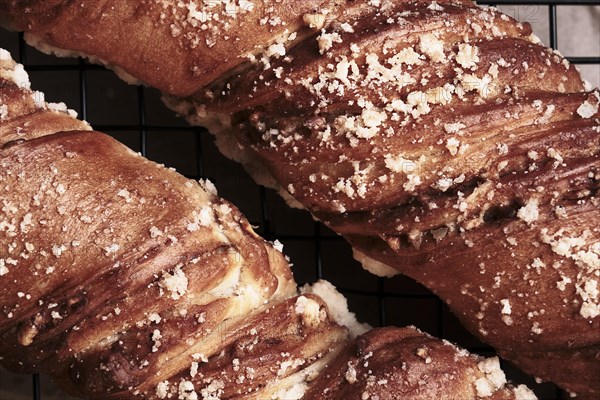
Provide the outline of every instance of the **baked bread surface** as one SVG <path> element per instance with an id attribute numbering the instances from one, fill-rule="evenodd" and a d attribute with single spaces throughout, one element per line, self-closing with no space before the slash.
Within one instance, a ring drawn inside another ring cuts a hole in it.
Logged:
<path id="1" fill-rule="evenodd" d="M 320 282 L 299 294 L 288 264 L 281 251 L 255 234 L 247 221 L 233 205 L 218 197 L 214 186 L 208 181 L 195 182 L 138 155 L 106 135 L 94 131 L 63 104 L 46 103 L 42 93 L 32 91 L 24 68 L 14 62 L 6 51 L 0 49 L 0 185 L 2 190 L 0 216 L 0 363 L 13 371 L 24 373 L 42 372 L 50 375 L 68 394 L 91 399 L 283 399 L 320 398 L 328 392 L 315 381 L 330 364 L 355 362 L 349 339 L 365 330 L 347 310 L 345 300 L 329 283 Z M 524 386 L 513 387 L 507 383 L 496 359 L 485 360 L 411 328 L 387 328 L 359 338 L 360 343 L 372 343 L 374 355 L 372 368 L 338 384 L 360 387 L 362 392 L 333 394 L 333 398 L 363 398 L 363 394 L 395 397 L 403 383 L 402 365 L 411 365 L 410 381 L 418 377 L 432 398 L 441 397 L 443 383 L 453 384 L 452 396 L 472 399 L 497 395 L 516 400 L 532 393 Z M 407 336 L 428 345 L 427 355 L 390 365 L 379 347 L 399 354 L 423 351 L 404 341 Z M 401 393 L 423 393 L 424 389 L 405 387 Z M 392 388 L 372 384 L 389 378 Z"/>
<path id="2" fill-rule="evenodd" d="M 148 2 L 141 17 L 129 20 L 118 8 L 104 19 L 91 17 L 74 5 L 81 2 L 57 3 L 52 9 L 13 0 L 3 14 L 13 28 L 27 31 L 29 41 L 45 51 L 66 49 L 96 57 L 164 91 L 166 103 L 192 123 L 210 127 L 224 153 L 244 164 L 259 181 L 273 186 L 351 242 L 358 257 L 368 269 L 387 274 L 398 271 L 417 279 L 441 297 L 469 330 L 527 372 L 582 395 L 597 396 L 600 391 L 600 294 L 598 287 L 600 244 L 598 193 L 600 134 L 598 89 L 587 91 L 575 68 L 556 52 L 544 47 L 528 27 L 490 8 L 484 10 L 467 1 L 358 2 L 322 3 L 307 11 L 301 2 L 285 1 L 273 6 L 273 11 L 286 25 L 257 14 L 238 12 L 229 20 L 222 9 L 210 11 L 236 26 L 234 35 L 221 29 L 216 44 L 206 41 L 207 30 L 186 28 L 174 36 L 170 29 L 191 17 L 189 6 L 199 2 Z M 124 22 L 130 34 L 117 51 L 95 32 Z M 170 73 L 164 73 L 145 62 L 134 65 L 127 57 L 163 65 Z M 182 39 L 189 32 L 202 38 L 196 48 Z M 225 67 L 216 74 L 205 62 L 212 57 Z M 250 53 L 233 45 L 254 39 L 255 46 Z M 145 48 L 152 44 L 164 47 L 160 57 Z M 157 27 L 151 37 L 142 33 L 149 22 Z M 66 29 L 69 18 L 76 18 L 78 30 Z M 198 82 L 190 74 L 194 69 L 206 79 Z M 186 85 L 188 92 L 171 85 Z M 287 21 L 303 21 L 302 27 Z M 231 49 L 227 54 L 212 49 Z"/>

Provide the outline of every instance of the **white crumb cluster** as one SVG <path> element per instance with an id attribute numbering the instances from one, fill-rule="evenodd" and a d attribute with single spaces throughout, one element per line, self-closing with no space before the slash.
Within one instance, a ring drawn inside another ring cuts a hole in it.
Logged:
<path id="1" fill-rule="evenodd" d="M 323 54 L 327 51 L 333 47 L 334 43 L 342 43 L 342 39 L 339 33 L 335 32 L 329 32 L 329 33 L 324 30 L 322 30 L 320 35 L 317 38 L 318 45 L 320 53 Z"/>
<path id="2" fill-rule="evenodd" d="M 154 239 L 155 238 L 162 236 L 163 236 L 163 232 L 161 230 L 154 226 L 151 226 L 149 230 L 150 237 Z"/>
<path id="3" fill-rule="evenodd" d="M 357 372 L 354 366 L 351 362 L 348 362 L 348 367 L 345 374 L 345 378 L 348 383 L 352 384 L 357 382 Z"/>
<path id="4" fill-rule="evenodd" d="M 130 192 L 126 189 L 121 189 L 117 192 L 117 196 L 122 198 L 127 202 L 125 203 L 130 203 L 132 200 Z"/>
<path id="5" fill-rule="evenodd" d="M 148 320 L 153 323 L 157 323 L 156 324 L 160 323 L 162 319 L 158 313 L 154 312 L 148 315 Z"/>
<path id="6" fill-rule="evenodd" d="M 457 138 L 453 137 L 449 138 L 448 138 L 446 143 L 446 147 L 452 156 L 454 156 L 458 154 L 461 143 L 460 142 Z"/>
<path id="7" fill-rule="evenodd" d="M 24 68 L 22 64 L 15 64 L 12 69 L 8 69 L 0 68 L 0 77 L 8 80 L 13 82 L 20 88 L 26 90 L 30 90 L 31 86 L 28 75 Z M 7 51 L 2 57 L 8 57 L 4 60 L 13 61 L 10 55 Z"/>
<path id="8" fill-rule="evenodd" d="M 301 292 L 319 296 L 327 305 L 331 319 L 340 325 L 347 327 L 352 337 L 356 337 L 370 329 L 370 325 L 359 323 L 357 320 L 355 314 L 349 311 L 346 298 L 340 293 L 336 289 L 330 282 L 324 280 L 320 280 L 311 285 L 307 284 L 301 288 Z M 298 311 L 298 302 L 296 309 Z"/>
<path id="9" fill-rule="evenodd" d="M 218 194 L 216 186 L 209 180 L 207 179 L 201 179 L 198 181 L 201 187 L 208 193 L 213 196 L 217 196 Z"/>
<path id="10" fill-rule="evenodd" d="M 169 389 L 170 385 L 168 381 L 164 380 L 166 381 L 159 382 L 156 387 L 155 392 L 156 396 L 160 399 L 166 399 L 169 393 Z"/>
<path id="11" fill-rule="evenodd" d="M 285 376 L 288 370 L 289 369 L 294 370 L 298 367 L 304 365 L 307 361 L 301 358 L 292 358 L 290 359 L 279 362 L 279 368 L 277 371 L 277 376 Z"/>
<path id="12" fill-rule="evenodd" d="M 467 69 L 475 70 L 479 61 L 479 50 L 477 46 L 473 46 L 467 43 L 463 43 L 459 44 L 459 50 L 456 56 L 456 61 L 462 68 Z"/>
<path id="13" fill-rule="evenodd" d="M 104 248 L 105 253 L 107 256 L 118 252 L 120 249 L 120 245 L 116 243 L 113 243 L 108 246 Z M 59 251 L 57 257 L 60 255 L 61 251 Z M 56 252 L 55 255 L 57 254 Z"/>
<path id="14" fill-rule="evenodd" d="M 517 213 L 517 217 L 529 224 L 530 224 L 538 220 L 539 216 L 538 201 L 532 197 L 525 205 L 519 209 Z"/>
<path id="15" fill-rule="evenodd" d="M 194 1 L 152 0 L 162 8 L 159 19 L 160 23 L 164 23 L 169 28 L 171 35 L 179 40 L 180 45 L 190 49 L 194 49 L 202 45 L 211 48 L 215 46 L 219 40 L 232 40 L 233 32 L 228 34 L 238 25 L 238 21 L 254 10 L 255 5 L 253 1 L 245 0 L 230 0 L 198 2 Z M 262 25 L 278 26 L 282 23 L 281 19 L 273 15 L 260 21 Z"/>
<path id="16" fill-rule="evenodd" d="M 515 400 L 537 400 L 537 397 L 534 392 L 530 390 L 527 386 L 523 385 L 518 385 L 514 390 L 513 392 L 515 396 Z"/>
<path id="17" fill-rule="evenodd" d="M 289 388 L 285 388 L 280 390 L 272 396 L 272 400 L 297 400 L 302 399 L 308 387 L 306 383 L 302 382 L 297 382 Z"/>
<path id="18" fill-rule="evenodd" d="M 276 250 L 282 253 L 283 253 L 283 251 L 284 245 L 278 240 L 274 240 L 273 242 L 273 246 L 275 249 Z"/>
<path id="19" fill-rule="evenodd" d="M 0 48 L 0 61 L 12 61 L 12 57 L 9 51 L 5 50 L 7 49 Z"/>
<path id="20" fill-rule="evenodd" d="M 66 104 L 62 102 L 58 103 L 46 103 L 45 105 L 48 110 L 59 113 L 63 113 L 67 114 L 73 118 L 77 118 L 78 113 L 73 110 L 68 108 Z M 43 101 L 43 94 L 41 94 L 42 98 Z M 39 94 L 39 91 L 35 93 Z"/>
<path id="21" fill-rule="evenodd" d="M 157 352 L 158 350 L 161 346 L 162 342 L 161 343 L 162 336 L 160 330 L 156 329 L 155 329 L 152 334 L 152 336 L 151 338 L 153 342 L 152 352 Z"/>
<path id="22" fill-rule="evenodd" d="M 463 123 L 459 122 L 453 122 L 455 123 L 450 123 L 444 124 L 444 128 L 445 132 L 449 134 L 453 134 L 461 132 L 466 127 Z"/>
<path id="23" fill-rule="evenodd" d="M 427 7 L 427 9 L 434 11 L 442 11 L 445 9 L 435 1 L 432 1 Z"/>
<path id="24" fill-rule="evenodd" d="M 208 385 L 200 390 L 200 395 L 203 400 L 216 400 L 220 399 L 222 394 L 224 393 L 223 389 L 225 388 L 225 383 L 220 379 L 212 379 Z"/>
<path id="25" fill-rule="evenodd" d="M 587 100 L 581 104 L 577 109 L 577 114 L 583 118 L 590 118 L 594 116 L 594 115 L 598 113 L 599 104 L 600 103 L 596 102 L 593 103 L 588 100 Z"/>
<path id="26" fill-rule="evenodd" d="M 447 60 L 446 55 L 444 51 L 444 43 L 440 40 L 433 34 L 429 33 L 419 36 L 419 49 L 425 54 L 434 62 L 446 62 Z"/>
<path id="27" fill-rule="evenodd" d="M 190 376 L 193 378 L 198 374 L 199 364 L 198 362 L 194 361 L 191 363 L 190 370 Z"/>
<path id="28" fill-rule="evenodd" d="M 178 265 L 175 269 L 171 271 L 167 271 L 163 272 L 162 277 L 159 283 L 162 292 L 163 289 L 168 291 L 170 296 L 173 300 L 177 300 L 186 294 L 188 286 L 188 279 L 187 277 L 181 268 L 181 265 Z"/>
<path id="29" fill-rule="evenodd" d="M 540 232 L 540 238 L 542 242 L 550 246 L 553 252 L 562 257 L 572 260 L 580 268 L 580 272 L 576 275 L 576 281 L 567 276 L 562 276 L 562 280 L 557 283 L 557 287 L 564 290 L 567 284 L 574 284 L 576 293 L 581 300 L 579 313 L 583 318 L 592 319 L 600 316 L 600 293 L 599 276 L 598 272 L 600 269 L 600 242 L 593 242 L 593 233 L 585 229 L 580 235 L 570 235 L 565 232 L 565 229 L 561 229 L 551 234 L 547 228 L 542 228 Z M 535 330 L 541 332 L 539 325 Z"/>
<path id="30" fill-rule="evenodd" d="M 506 315 L 510 315 L 512 313 L 512 309 L 510 304 L 510 300 L 508 299 L 501 299 L 500 302 L 502 306 L 501 313 Z"/>
<path id="31" fill-rule="evenodd" d="M 4 259 L 0 259 L 0 276 L 1 276 L 5 275 L 9 273 L 9 270 L 7 266 L 6 267 L 6 262 Z"/>
<path id="32" fill-rule="evenodd" d="M 215 217 L 214 212 L 211 206 L 207 205 L 202 207 L 199 211 L 193 211 L 192 216 L 192 221 L 188 223 L 186 227 L 188 231 L 193 232 L 198 231 L 202 227 L 211 227 L 215 221 Z"/>
<path id="33" fill-rule="evenodd" d="M 193 382 L 188 380 L 182 379 L 178 386 L 178 390 L 179 400 L 198 400 L 199 398 L 198 394 L 195 389 Z"/>
<path id="34" fill-rule="evenodd" d="M 1 121 L 5 120 L 8 116 L 8 106 L 5 104 L 1 104 L 0 107 L 0 121 Z"/>
<path id="35" fill-rule="evenodd" d="M 303 21 L 305 25 L 312 29 L 319 30 L 321 30 L 325 23 L 326 19 L 326 15 L 322 13 L 307 13 L 303 15 Z"/>
<path id="36" fill-rule="evenodd" d="M 506 383 L 506 377 L 500 366 L 498 357 L 491 357 L 493 358 L 486 359 L 478 363 L 478 370 L 483 373 L 485 377 L 478 378 L 475 382 L 476 391 L 478 396 L 483 398 L 492 396 L 497 390 L 503 388 Z"/>
<path id="37" fill-rule="evenodd" d="M 325 312 L 315 300 L 308 298 L 304 296 L 299 296 L 296 301 L 294 310 L 296 314 L 300 315 L 305 325 L 312 326 L 318 326 L 321 322 L 325 320 L 326 316 Z"/>

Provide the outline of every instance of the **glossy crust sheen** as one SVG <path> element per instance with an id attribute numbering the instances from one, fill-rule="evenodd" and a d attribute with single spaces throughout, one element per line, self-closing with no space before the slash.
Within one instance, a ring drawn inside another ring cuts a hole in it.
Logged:
<path id="1" fill-rule="evenodd" d="M 251 24 L 236 30 L 236 35 L 255 42 L 255 54 L 240 52 L 225 29 L 214 44 L 206 41 L 206 29 L 190 30 L 203 39 L 197 48 L 181 42 L 187 31 L 166 32 L 167 27 L 196 19 L 189 7 L 201 2 L 152 1 L 149 11 L 158 4 L 169 14 L 155 23 L 162 28 L 149 38 L 138 32 L 115 49 L 94 37 L 95 30 L 108 30 L 125 16 L 115 14 L 108 22 L 79 16 L 88 23 L 75 33 L 61 25 L 66 17 L 59 13 L 57 20 L 45 20 L 46 11 L 38 4 L 25 13 L 19 1 L 7 15 L 14 28 L 26 30 L 30 41 L 48 52 L 46 45 L 99 55 L 117 67 L 126 66 L 122 58 L 152 59 L 152 54 L 134 46 L 169 43 L 173 48 L 153 60 L 181 73 L 173 83 L 148 67 L 127 71 L 167 93 L 167 104 L 195 123 L 209 126 L 225 154 L 242 162 L 264 182 L 271 183 L 351 242 L 365 265 L 371 269 L 387 266 L 417 279 L 440 296 L 471 331 L 530 374 L 552 381 L 573 392 L 593 397 L 600 393 L 600 242 L 598 185 L 600 164 L 599 90 L 586 91 L 575 68 L 531 34 L 531 29 L 492 9 L 482 9 L 467 1 L 387 1 L 371 0 L 322 5 L 307 12 L 299 1 L 276 2 L 267 19 L 247 19 L 240 10 L 231 21 L 243 20 Z M 184 76 L 199 53 L 225 62 L 236 56 L 235 66 L 216 74 L 207 66 L 202 84 Z M 275 38 L 286 22 L 301 19 L 305 24 L 293 40 L 295 27 Z M 198 90 L 185 98 L 170 85 L 183 82 Z M 226 12 L 205 7 L 212 19 L 226 20 Z M 143 22 L 126 20 L 131 30 L 142 29 Z M 230 48 L 227 56 L 211 48 Z M 262 35 L 264 27 L 275 36 Z"/>
<path id="2" fill-rule="evenodd" d="M 407 328 L 385 328 L 372 330 L 348 343 L 340 354 L 313 382 L 303 399 L 340 399 L 377 397 L 382 400 L 393 399 L 415 400 L 420 399 L 435 399 L 444 400 L 472 398 L 477 395 L 477 386 L 482 386 L 495 379 L 493 371 L 497 371 L 497 359 L 476 363 L 474 358 L 457 349 L 449 343 L 440 341 Z M 491 400 L 512 399 L 515 393 L 507 390 L 499 390 L 488 396 L 481 396 Z M 475 387 L 468 382 L 473 379 L 477 382 Z M 531 395 L 524 394 L 523 400 Z M 373 371 L 380 371 L 376 377 Z"/>
<path id="3" fill-rule="evenodd" d="M 194 182 L 129 150 L 110 137 L 93 131 L 62 104 L 46 103 L 40 92 L 32 92 L 23 67 L 13 62 L 6 50 L 0 50 L 0 363 L 11 370 L 24 373 L 45 372 L 68 392 L 77 396 L 94 399 L 296 399 L 311 387 L 322 369 L 333 362 L 349 341 L 348 330 L 331 319 L 327 303 L 316 294 L 299 295 L 287 262 L 281 252 L 255 234 L 238 209 L 218 197 L 211 182 Z M 481 394 L 503 394 L 514 400 L 532 393 L 524 387 L 509 387 L 496 359 L 485 360 L 431 338 L 413 328 L 385 333 L 390 349 L 399 353 L 417 351 L 400 340 L 407 334 L 441 346 L 427 353 L 439 368 L 450 376 L 421 376 L 435 397 L 448 379 L 473 400 Z M 386 378 L 389 365 L 371 366 L 368 379 L 380 381 Z M 368 388 L 370 394 L 389 393 L 389 389 Z M 421 359 L 403 361 L 410 366 L 425 362 Z M 355 385 L 352 380 L 340 383 L 340 388 Z M 457 364 L 448 358 L 449 353 L 463 361 Z M 353 398 L 341 393 L 333 398 Z"/>
<path id="4" fill-rule="evenodd" d="M 314 0 L 283 4 L 272 10 L 268 5 L 255 5 L 248 1 L 232 9 L 216 5 L 221 18 L 207 20 L 201 5 L 176 8 L 170 7 L 171 2 L 158 0 L 122 1 L 103 0 L 88 2 L 57 0 L 46 1 L 28 0 L 11 0 L 0 3 L 0 16 L 12 26 L 36 32 L 43 32 L 45 44 L 63 48 L 97 57 L 124 70 L 129 74 L 153 86 L 164 88 L 168 92 L 182 96 L 191 94 L 213 80 L 219 77 L 245 60 L 245 55 L 257 53 L 256 44 L 271 45 L 284 34 L 295 32 L 303 28 L 302 15 L 314 9 L 334 7 L 335 1 Z M 122 40 L 129 37 L 154 38 L 146 41 L 134 41 Z M 237 32 L 251 30 L 253 35 L 241 35 Z M 69 42 L 76 46 L 64 46 Z"/>

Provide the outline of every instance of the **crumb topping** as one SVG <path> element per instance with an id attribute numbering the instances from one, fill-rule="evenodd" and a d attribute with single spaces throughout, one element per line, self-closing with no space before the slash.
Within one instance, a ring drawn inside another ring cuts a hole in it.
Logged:
<path id="1" fill-rule="evenodd" d="M 569 163 L 573 153 L 558 142 L 526 149 L 519 130 L 532 126 L 541 132 L 567 112 L 583 119 L 593 119 L 598 112 L 598 103 L 592 97 L 574 106 L 545 98 L 530 100 L 526 88 L 508 82 L 506 76 L 538 76 L 538 80 L 552 73 L 551 66 L 560 65 L 566 70 L 570 66 L 556 54 L 518 60 L 508 54 L 490 55 L 485 40 L 509 35 L 532 44 L 538 40 L 533 36 L 524 38 L 520 26 L 514 34 L 502 23 L 510 20 L 492 10 L 468 11 L 467 27 L 464 33 L 456 28 L 448 10 L 455 5 L 432 2 L 421 12 L 407 11 L 385 15 L 385 23 L 396 27 L 410 26 L 413 18 L 432 18 L 442 21 L 437 28 L 417 35 L 418 39 L 384 43 L 364 51 L 360 24 L 345 21 L 327 26 L 327 13 L 320 10 L 301 16 L 304 24 L 315 31 L 311 38 L 312 50 L 322 56 L 312 75 L 303 76 L 294 70 L 294 50 L 290 45 L 297 37 L 296 32 L 285 31 L 281 38 L 246 55 L 253 68 L 261 69 L 250 96 L 266 87 L 278 88 L 285 99 L 292 98 L 297 87 L 305 89 L 297 106 L 311 116 L 294 126 L 254 112 L 250 124 L 265 147 L 302 166 L 320 162 L 321 151 L 334 155 L 331 167 L 311 172 L 305 183 L 285 182 L 290 194 L 301 197 L 320 192 L 334 211 L 363 213 L 369 224 L 376 225 L 386 217 L 386 232 L 364 233 L 385 240 L 394 251 L 404 244 L 396 234 L 416 248 L 427 245 L 429 238 L 439 243 L 461 234 L 465 247 L 478 247 L 477 241 L 464 233 L 486 222 L 487 212 L 495 206 L 494 198 L 506 195 L 499 177 L 540 172 L 548 159 L 556 170 Z M 545 209 L 541 193 L 550 190 L 541 186 L 524 204 L 506 213 L 523 227 L 540 231 L 537 246 L 549 246 L 556 255 L 574 261 L 580 270 L 576 278 L 563 275 L 556 285 L 559 292 L 576 292 L 580 316 L 588 320 L 600 315 L 598 278 L 600 249 L 596 232 L 585 231 L 578 235 L 568 229 L 554 232 L 540 227 Z M 244 0 L 204 1 L 143 0 L 162 7 L 160 20 L 185 48 L 214 47 L 220 40 L 237 40 L 231 32 L 255 7 L 255 2 Z M 179 382 L 160 381 L 154 390 L 158 398 L 218 399 L 225 393 L 226 382 L 220 378 L 203 380 L 199 361 L 209 361 L 201 354 Z M 19 270 L 17 258 L 26 260 L 30 253 L 45 251 L 50 261 L 39 268 L 49 275 L 56 274 L 53 264 L 69 257 L 74 248 L 85 246 L 85 238 L 71 238 L 39 249 L 23 240 L 23 249 L 13 249 L 14 257 L 0 257 L 0 277 Z M 32 230 L 49 223 L 24 213 L 3 199 L 0 232 L 7 237 L 25 236 Z M 179 301 L 196 282 L 184 272 L 184 263 L 154 276 L 161 294 Z M 490 397 L 507 382 L 496 357 L 479 363 L 478 368 L 482 375 L 474 383 L 478 397 Z M 216 226 L 233 211 L 227 205 L 210 205 L 199 208 L 181 225 L 189 233 Z M 300 295 L 291 309 L 306 328 L 320 326 L 327 318 L 325 308 L 309 296 Z M 144 324 L 151 329 L 152 354 L 166 350 L 164 326 L 170 314 L 149 313 Z M 377 210 L 364 210 L 366 201 L 383 202 L 386 210 L 392 207 L 418 208 L 421 201 L 426 212 L 412 214 L 410 223 Z M 115 237 L 107 227 L 108 242 L 96 243 L 96 248 L 115 261 L 115 270 L 128 242 Z M 521 311 L 520 293 L 499 300 L 500 318 L 509 326 Z M 242 285 L 241 272 L 211 294 L 224 297 L 238 296 L 253 289 Z M 528 281 L 555 266 L 536 258 L 519 266 Z M 167 225 L 145 225 L 143 233 L 153 239 L 177 241 Z M 273 366 L 276 376 L 284 376 L 308 361 L 290 356 Z M 491 120 L 500 119 L 495 107 L 502 108 L 505 130 L 490 124 L 496 137 L 487 137 L 477 131 L 489 114 Z M 39 192 L 66 199 L 73 189 L 69 184 L 54 181 Z M 122 205 L 138 201 L 137 192 L 115 183 L 113 192 Z M 30 83 L 22 67 L 18 66 L 2 74 L 27 89 Z M 78 210 L 74 215 L 84 224 L 104 229 L 98 214 Z M 258 22 L 260 26 L 281 27 L 286 23 L 270 8 Z M 524 241 L 508 228 L 502 245 L 517 252 Z M 239 383 L 254 379 L 257 370 L 241 367 L 238 358 L 232 367 L 239 373 Z M 236 91 L 234 80 L 209 96 L 217 103 Z M 190 318 L 210 330 L 211 315 L 190 310 Z M 497 273 L 494 287 L 474 287 L 481 294 L 507 284 L 509 277 Z M 551 208 L 558 218 L 569 218 L 557 194 Z M 343 378 L 351 385 L 357 382 L 356 366 L 349 363 Z M 68 317 L 57 305 L 48 315 L 56 323 Z M 530 321 L 531 333 L 539 336 L 548 328 L 538 321 Z M 420 347 L 415 354 L 426 364 L 432 363 L 428 348 Z M 64 104 L 44 104 L 51 112 L 70 113 Z M 0 121 L 12 117 L 10 108 L 0 103 Z M 477 273 L 490 274 L 490 263 L 482 259 Z M 521 386 L 513 391 L 518 399 L 531 395 Z M 486 309 L 495 307 L 482 301 L 478 319 L 483 319 Z M 63 204 L 56 208 L 59 216 L 72 212 Z M 529 312 L 529 321 L 545 313 L 544 309 Z M 372 0 L 368 2 L 379 14 L 382 1 Z M 34 325 L 24 337 L 26 343 L 36 334 Z M 566 93 L 568 85 L 565 80 L 557 90 Z M 305 388 L 301 385 L 289 390 L 303 394 Z M 30 300 L 30 293 L 20 292 L 19 298 Z M 214 185 L 200 182 L 215 195 Z M 519 156 L 527 161 L 528 166 L 521 169 Z M 444 26 L 456 33 L 457 39 L 446 33 Z M 43 96 L 36 95 L 33 102 L 42 104 Z M 386 378 L 369 384 L 387 385 Z M 187 316 L 187 309 L 178 309 L 179 316 Z M 32 204 L 43 205 L 43 199 L 33 199 Z M 386 33 L 383 22 L 375 31 Z M 263 147 L 253 145 L 251 150 L 262 151 Z M 202 115 L 209 113 L 203 103 Z M 524 118 L 529 125 L 518 124 Z M 470 226 L 466 218 L 474 218 Z"/>
<path id="2" fill-rule="evenodd" d="M 566 234 L 565 230 L 561 229 L 551 234 L 547 228 L 542 228 L 540 232 L 540 237 L 542 242 L 550 246 L 553 252 L 559 256 L 573 260 L 580 269 L 575 286 L 576 294 L 581 298 L 580 315 L 587 319 L 592 319 L 600 315 L 600 295 L 598 282 L 600 279 L 600 242 L 590 243 L 592 232 L 587 230 L 578 236 Z M 557 282 L 557 287 L 563 291 L 568 283 L 573 283 L 570 277 L 563 276 L 561 281 Z M 536 330 L 541 332 L 538 326 Z"/>
<path id="3" fill-rule="evenodd" d="M 149 4 L 156 5 L 162 9 L 158 20 L 168 25 L 171 35 L 179 40 L 181 45 L 193 50 L 201 45 L 211 49 L 220 40 L 232 40 L 233 33 L 230 33 L 245 16 L 253 11 L 255 6 L 254 1 L 244 0 L 231 0 L 198 2 L 187 0 L 146 0 Z M 282 21 L 275 16 L 267 16 L 261 24 L 279 25 Z"/>
<path id="4" fill-rule="evenodd" d="M 183 296 L 187 293 L 188 285 L 188 279 L 182 269 L 181 270 L 182 265 L 178 265 L 173 271 L 164 271 L 160 281 L 161 295 L 163 289 L 168 291 L 170 296 L 173 300 L 177 300 Z"/>
<path id="5" fill-rule="evenodd" d="M 503 387 L 506 383 L 506 378 L 504 373 L 500 367 L 499 359 L 495 357 L 483 360 L 478 365 L 479 371 L 483 373 L 485 377 L 478 378 L 475 382 L 476 391 L 479 397 L 490 397 L 499 389 Z"/>
<path id="6" fill-rule="evenodd" d="M 304 323 L 309 326 L 318 326 L 321 322 L 325 320 L 326 316 L 325 311 L 316 301 L 311 299 L 304 296 L 299 296 L 296 301 L 295 307 L 294 309 L 296 314 L 300 315 Z"/>
<path id="7" fill-rule="evenodd" d="M 517 217 L 521 219 L 527 223 L 530 224 L 538 220 L 539 216 L 538 203 L 536 199 L 531 198 L 528 201 L 525 206 L 524 206 L 518 210 Z"/>

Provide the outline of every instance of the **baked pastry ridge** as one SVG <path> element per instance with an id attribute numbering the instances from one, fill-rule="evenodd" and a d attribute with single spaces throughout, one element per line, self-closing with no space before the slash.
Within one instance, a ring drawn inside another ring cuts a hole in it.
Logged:
<path id="1" fill-rule="evenodd" d="M 468 1 L 371 1 L 323 2 L 308 12 L 293 1 L 267 6 L 236 3 L 229 13 L 212 3 L 155 1 L 141 2 L 134 19 L 121 24 L 133 7 L 131 2 L 121 10 L 100 2 L 94 12 L 79 11 L 76 3 L 33 7 L 23 13 L 5 11 L 10 26 L 27 32 L 28 41 L 44 51 L 55 52 L 65 48 L 100 58 L 164 92 L 166 104 L 195 124 L 208 126 L 224 154 L 243 163 L 257 181 L 278 188 L 284 197 L 303 207 L 349 241 L 365 267 L 380 274 L 404 273 L 423 283 L 442 298 L 470 331 L 529 373 L 554 382 L 571 391 L 592 396 L 600 392 L 599 334 L 600 330 L 598 177 L 600 140 L 598 89 L 587 91 L 575 68 L 555 51 L 545 48 L 529 27 L 491 8 L 481 8 Z M 119 24 L 129 33 L 126 52 L 116 52 L 107 43 L 108 27 Z M 160 45 L 161 56 L 134 45 Z M 209 62 L 216 60 L 224 67 L 215 76 Z M 151 36 L 142 35 L 145 26 L 155 27 Z M 12 1 L 13 10 L 23 10 L 21 1 Z M 252 39 L 255 47 L 238 47 Z M 135 64 L 132 59 L 149 61 Z"/>
<path id="2" fill-rule="evenodd" d="M 407 398 L 533 398 L 526 386 L 509 386 L 496 358 L 484 359 L 412 328 L 382 328 L 350 340 L 366 330 L 348 311 L 344 297 L 324 280 L 298 291 L 287 261 L 280 249 L 259 237 L 235 206 L 218 197 L 214 186 L 208 181 L 194 182 L 163 166 L 144 159 L 106 135 L 95 131 L 64 105 L 46 102 L 42 93 L 33 91 L 22 65 L 15 63 L 6 50 L 0 50 L 0 351 L 0 364 L 20 373 L 43 372 L 50 375 L 67 393 L 91 399 L 287 399 L 350 398 L 321 386 L 328 376 L 315 380 L 334 363 L 351 364 L 359 357 L 371 359 L 372 367 L 350 375 L 336 386 L 357 385 L 356 397 L 389 396 L 397 391 Z"/>

